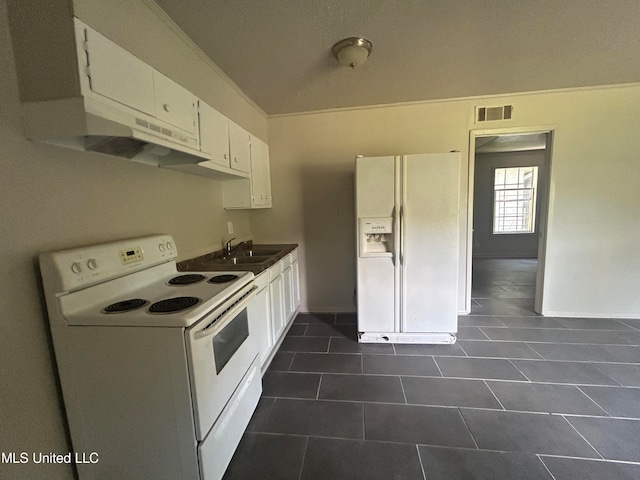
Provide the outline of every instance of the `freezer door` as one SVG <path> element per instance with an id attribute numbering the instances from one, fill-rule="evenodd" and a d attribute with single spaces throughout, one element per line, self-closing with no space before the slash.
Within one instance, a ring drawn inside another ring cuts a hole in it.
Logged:
<path id="1" fill-rule="evenodd" d="M 393 251 L 379 256 L 361 256 L 361 250 L 364 240 L 359 237 L 364 234 L 358 224 L 358 219 L 374 217 L 391 218 L 395 229 L 398 212 L 396 204 L 399 199 L 399 163 L 399 157 L 361 157 L 356 159 L 356 201 L 357 269 L 357 293 L 358 327 L 359 331 L 376 332 L 392 332 L 396 329 L 399 309 L 398 295 L 399 291 L 399 267 Z M 397 231 L 391 233 L 390 245 L 396 245 Z"/>
<path id="2" fill-rule="evenodd" d="M 457 332 L 457 306 L 459 239 L 459 207 L 460 153 L 432 154 L 410 155 L 403 157 L 402 170 L 401 238 L 402 298 L 401 331 L 409 333 L 421 332 L 452 333 Z"/>
<path id="3" fill-rule="evenodd" d="M 357 157 L 356 162 L 356 217 L 391 217 L 393 212 L 396 198 L 395 169 L 396 157 Z"/>

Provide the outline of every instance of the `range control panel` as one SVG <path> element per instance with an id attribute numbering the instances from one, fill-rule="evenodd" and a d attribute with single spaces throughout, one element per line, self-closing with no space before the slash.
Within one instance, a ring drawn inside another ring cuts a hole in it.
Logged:
<path id="1" fill-rule="evenodd" d="M 120 251 L 120 258 L 123 264 L 128 264 L 134 262 L 141 261 L 144 257 L 142 249 L 140 247 L 136 247 L 129 250 L 124 250 Z"/>
<path id="2" fill-rule="evenodd" d="M 74 290 L 122 276 L 132 272 L 170 261 L 178 256 L 171 235 L 155 235 L 147 237 L 119 241 L 41 254 L 40 261 L 43 277 L 54 283 L 56 292 L 60 293 Z"/>

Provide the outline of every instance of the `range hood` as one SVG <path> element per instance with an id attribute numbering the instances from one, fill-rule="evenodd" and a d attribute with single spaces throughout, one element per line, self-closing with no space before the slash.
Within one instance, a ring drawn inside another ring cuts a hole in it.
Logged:
<path id="1" fill-rule="evenodd" d="M 23 103 L 23 112 L 26 135 L 29 139 L 73 149 L 94 152 L 156 166 L 195 164 L 205 161 L 209 156 L 199 150 L 198 140 L 174 127 L 149 116 L 113 101 L 92 96 L 48 101 Z"/>
<path id="2" fill-rule="evenodd" d="M 12 31 L 25 128 L 27 138 L 51 144 L 123 158 L 157 166 L 196 164 L 208 160 L 212 157 L 200 150 L 198 111 L 198 100 L 196 96 L 137 57 L 73 16 L 59 15 L 56 25 L 38 25 L 27 7 L 17 5 L 15 15 L 24 17 Z"/>

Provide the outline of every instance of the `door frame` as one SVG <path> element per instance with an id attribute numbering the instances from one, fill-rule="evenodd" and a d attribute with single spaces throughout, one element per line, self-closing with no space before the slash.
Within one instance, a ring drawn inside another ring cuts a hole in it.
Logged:
<path id="1" fill-rule="evenodd" d="M 546 204 L 542 206 L 539 225 L 538 264 L 536 279 L 535 304 L 534 308 L 535 312 L 544 315 L 543 298 L 546 261 L 547 234 L 550 208 L 552 200 L 551 196 L 552 174 L 553 141 L 556 125 L 547 126 L 530 126 L 488 129 L 484 128 L 469 131 L 468 191 L 467 204 L 466 274 L 465 289 L 465 313 L 469 314 L 471 310 L 473 238 L 473 233 L 475 166 L 475 144 L 478 137 L 520 134 L 530 134 L 543 133 L 548 134 L 545 153 L 548 172 L 546 183 L 540 186 L 546 194 Z"/>

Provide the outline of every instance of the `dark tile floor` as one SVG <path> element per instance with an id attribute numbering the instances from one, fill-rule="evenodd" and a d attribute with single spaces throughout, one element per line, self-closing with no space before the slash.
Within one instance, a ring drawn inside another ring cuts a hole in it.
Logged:
<path id="1" fill-rule="evenodd" d="M 493 480 L 497 479 L 614 480 L 640 479 L 640 320 L 547 318 L 538 316 L 532 311 L 536 261 L 518 260 L 474 260 L 472 315 L 460 316 L 458 344 L 450 346 L 357 344 L 355 314 L 299 314 L 263 380 L 263 397 L 226 474 L 224 479 L 312 479 Z"/>

